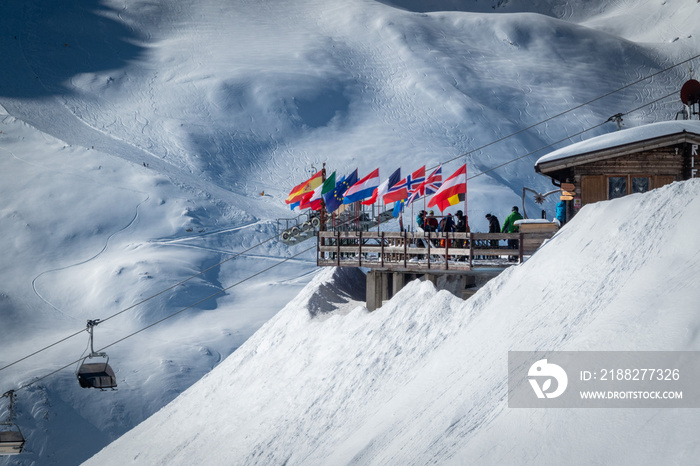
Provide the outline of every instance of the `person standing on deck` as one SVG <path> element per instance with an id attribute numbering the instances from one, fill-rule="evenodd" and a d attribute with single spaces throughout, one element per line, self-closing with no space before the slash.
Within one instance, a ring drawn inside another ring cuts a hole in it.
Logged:
<path id="1" fill-rule="evenodd" d="M 488 233 L 500 233 L 501 231 L 499 219 L 494 215 L 488 213 L 485 217 L 489 223 L 489 228 Z M 491 249 L 499 249 L 499 240 L 495 239 L 490 240 L 490 245 Z"/>
<path id="2" fill-rule="evenodd" d="M 507 216 L 503 224 L 501 231 L 501 233 L 516 233 L 519 231 L 519 227 L 514 223 L 518 220 L 523 219 L 522 215 L 519 214 L 519 210 L 517 206 L 513 206 L 511 213 Z M 519 241 L 516 239 L 508 239 L 508 245 L 509 249 L 519 249 Z"/>

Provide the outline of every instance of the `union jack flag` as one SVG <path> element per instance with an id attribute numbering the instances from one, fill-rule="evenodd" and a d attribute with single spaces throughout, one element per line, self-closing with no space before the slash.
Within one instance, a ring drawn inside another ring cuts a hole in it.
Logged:
<path id="1" fill-rule="evenodd" d="M 420 197 L 434 194 L 438 190 L 442 183 L 442 167 L 440 166 L 433 171 L 427 179 L 422 183 L 409 192 L 408 200 L 406 204 L 407 206 L 409 205 Z"/>
<path id="2" fill-rule="evenodd" d="M 411 191 L 420 186 L 425 180 L 425 166 L 422 167 L 398 182 L 393 186 L 389 190 L 384 196 L 383 199 L 385 204 L 393 202 L 397 202 L 408 198 Z"/>
<path id="3" fill-rule="evenodd" d="M 417 187 L 409 192 L 409 195 L 407 200 L 406 203 L 405 202 L 406 207 L 410 206 L 413 202 L 421 197 L 421 186 L 423 186 L 423 183 Z"/>
<path id="4" fill-rule="evenodd" d="M 440 166 L 435 170 L 431 174 L 425 181 L 422 186 L 423 186 L 425 196 L 435 194 L 442 184 L 442 167 Z"/>

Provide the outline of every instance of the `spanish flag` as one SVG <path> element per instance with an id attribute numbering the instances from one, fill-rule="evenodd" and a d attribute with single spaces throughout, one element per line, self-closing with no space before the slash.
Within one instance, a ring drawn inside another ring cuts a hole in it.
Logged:
<path id="1" fill-rule="evenodd" d="M 313 192 L 316 188 L 322 184 L 322 171 L 318 171 L 314 176 L 293 188 L 285 202 L 288 204 L 294 204 L 301 201 L 305 194 Z"/>

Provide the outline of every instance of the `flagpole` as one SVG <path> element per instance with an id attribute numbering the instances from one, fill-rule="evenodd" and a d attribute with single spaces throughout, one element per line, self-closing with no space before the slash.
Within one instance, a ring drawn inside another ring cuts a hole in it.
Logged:
<path id="1" fill-rule="evenodd" d="M 413 227 L 412 221 L 413 223 L 414 217 L 414 205 L 415 204 L 411 203 L 411 209 L 412 207 L 411 216 L 411 224 Z"/>
<path id="2" fill-rule="evenodd" d="M 325 201 L 323 195 L 321 195 L 320 223 L 319 231 L 325 231 L 326 219 L 326 208 Z M 326 174 L 325 161 L 322 167 L 322 186 L 326 180 Z M 324 245 L 323 242 L 323 237 L 322 240 L 322 245 Z"/>
<path id="3" fill-rule="evenodd" d="M 468 187 L 468 169 L 465 161 L 465 189 L 464 204 L 465 226 L 467 231 L 470 231 L 468 220 L 467 204 L 468 190 L 467 185 Z"/>

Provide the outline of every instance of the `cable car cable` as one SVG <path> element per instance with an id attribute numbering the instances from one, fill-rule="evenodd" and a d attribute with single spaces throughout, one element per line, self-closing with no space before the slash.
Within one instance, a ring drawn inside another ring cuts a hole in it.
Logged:
<path id="1" fill-rule="evenodd" d="M 0 371 L 10 367 L 31 357 L 50 348 L 59 344 L 85 331 L 85 329 L 81 329 L 81 330 L 70 335 L 58 341 L 44 347 L 34 352 L 0 368 Z"/>
<path id="2" fill-rule="evenodd" d="M 473 175 L 466 179 L 469 180 L 481 175 L 488 173 L 509 164 L 534 154 L 545 149 L 549 148 L 554 145 L 564 142 L 572 138 L 580 135 L 584 133 L 600 127 L 611 121 L 610 119 L 594 126 L 551 143 L 533 151 L 505 162 L 501 164 Z M 675 91 L 674 92 L 631 110 L 621 115 L 625 115 L 640 110 L 640 109 L 658 102 L 674 95 L 678 92 Z"/>
<path id="3" fill-rule="evenodd" d="M 505 136 L 457 156 L 444 162 L 445 164 L 466 156 L 495 144 L 509 138 L 540 125 L 578 109 L 609 96 L 620 91 L 663 73 L 667 72 L 677 67 L 696 59 L 700 57 L 700 54 L 698 54 L 661 70 L 646 76 L 600 96 L 566 110 L 546 119 Z"/>
<path id="4" fill-rule="evenodd" d="M 176 312 L 164 317 L 157 321 L 105 346 L 100 349 L 100 352 L 120 342 L 152 327 L 199 304 L 227 291 L 232 288 L 260 275 L 292 259 L 317 247 L 316 245 L 315 245 L 292 256 L 286 258 L 279 262 L 272 265 L 245 278 L 202 299 Z"/>
<path id="5" fill-rule="evenodd" d="M 179 310 L 152 323 L 107 345 L 98 350 L 97 353 L 103 352 L 104 350 L 144 331 L 160 323 L 196 306 L 235 287 L 272 269 L 292 259 L 317 247 L 318 246 L 314 245 L 282 260 L 239 281 Z M 59 372 L 80 362 L 84 359 L 81 354 L 81 358 L 71 362 L 49 373 L 35 379 L 19 387 L 15 391 L 23 390 Z"/>
<path id="6" fill-rule="evenodd" d="M 280 236 L 280 233 L 264 240 L 259 243 L 228 258 L 183 280 L 144 299 L 116 313 L 101 320 L 103 322 L 130 310 L 155 298 L 215 268 L 252 250 Z M 63 338 L 13 362 L 0 368 L 1 371 L 27 359 L 35 355 L 61 343 L 86 331 L 84 327 L 83 329 Z"/>

